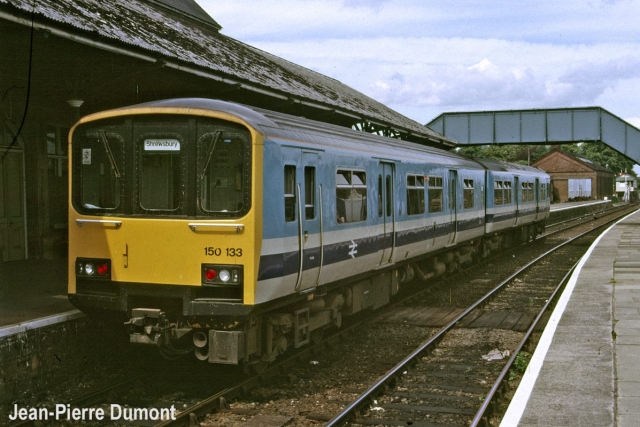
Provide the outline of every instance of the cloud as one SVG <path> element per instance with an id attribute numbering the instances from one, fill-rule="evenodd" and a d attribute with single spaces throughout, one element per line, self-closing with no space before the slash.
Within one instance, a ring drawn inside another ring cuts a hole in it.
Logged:
<path id="1" fill-rule="evenodd" d="M 601 62 L 584 59 L 567 65 L 559 54 L 555 63 L 548 67 L 540 67 L 534 60 L 512 65 L 499 65 L 487 58 L 469 65 L 455 64 L 442 64 L 438 66 L 426 66 L 419 71 L 407 69 L 395 72 L 389 76 L 381 76 L 364 91 L 383 103 L 396 106 L 403 105 L 414 107 L 436 107 L 443 111 L 566 107 L 596 105 L 598 99 L 607 93 L 616 90 L 620 84 L 626 80 L 640 78 L 640 58 L 625 56 Z"/>
<path id="2" fill-rule="evenodd" d="M 637 128 L 639 128 L 640 130 L 640 117 L 629 117 L 631 118 L 624 119 L 624 120 Z"/>
<path id="3" fill-rule="evenodd" d="M 516 8 L 511 0 L 495 0 L 491 2 L 471 2 L 467 0 L 448 0 L 443 2 L 406 0 L 310 0 L 302 2 L 298 0 L 272 0 L 268 2 L 239 2 L 235 0 L 198 0 L 199 4 L 206 10 L 222 25 L 224 33 L 244 41 L 255 40 L 268 36 L 272 40 L 292 40 L 292 36 L 298 39 L 360 37 L 370 38 L 378 36 L 395 37 L 494 38 L 543 43 L 561 41 L 568 44 L 581 43 L 593 43 L 620 39 L 621 35 L 632 36 L 637 29 L 637 17 L 640 13 L 640 3 L 635 0 L 608 1 L 604 0 L 579 0 L 519 2 Z"/>
<path id="4" fill-rule="evenodd" d="M 344 6 L 350 8 L 370 8 L 376 11 L 381 10 L 382 6 L 391 2 L 391 0 L 344 0 Z"/>
<path id="5" fill-rule="evenodd" d="M 254 3 L 225 0 L 197 0 L 223 27 L 223 33 L 291 61 L 341 81 L 415 120 L 424 122 L 442 112 L 490 109 L 541 108 L 600 105 L 620 116 L 635 116 L 640 95 L 640 29 L 636 21 L 640 13 L 640 3 L 636 0 L 579 0 L 522 2 L 515 9 L 511 0 L 497 0 L 489 3 L 454 0 L 443 2 L 419 2 L 407 0 L 276 0 Z"/>

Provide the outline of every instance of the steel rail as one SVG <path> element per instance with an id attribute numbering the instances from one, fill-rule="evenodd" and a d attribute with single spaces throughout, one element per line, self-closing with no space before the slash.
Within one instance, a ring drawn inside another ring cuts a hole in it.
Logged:
<path id="1" fill-rule="evenodd" d="M 563 289 L 571 276 L 577 265 L 580 261 L 578 260 L 562 279 L 534 320 L 526 332 L 525 335 L 517 347 L 513 352 L 510 358 L 494 383 L 492 387 L 485 397 L 481 406 L 469 427 L 476 427 L 489 424 L 486 420 L 487 413 L 491 410 L 494 401 L 499 395 L 500 387 L 504 384 L 508 374 L 515 363 L 517 356 L 525 346 L 547 310 L 551 304 L 555 302 L 556 298 Z"/>
<path id="2" fill-rule="evenodd" d="M 378 395 L 388 388 L 388 384 L 393 384 L 395 380 L 399 376 L 424 353 L 428 351 L 443 339 L 445 334 L 451 330 L 459 321 L 488 300 L 504 287 L 511 282 L 517 277 L 545 258 L 561 248 L 594 231 L 590 230 L 561 243 L 534 259 L 503 281 L 468 308 L 440 330 L 432 337 L 397 364 L 368 389 L 359 396 L 342 411 L 326 424 L 326 427 L 337 427 L 345 424 L 357 416 L 362 409 L 370 404 L 375 398 Z"/>
<path id="3" fill-rule="evenodd" d="M 533 332 L 550 305 L 554 302 L 559 293 L 564 287 L 571 276 L 580 260 L 578 260 L 563 278 L 558 285 L 528 329 L 518 346 L 514 351 L 492 387 L 485 397 L 484 401 L 470 425 L 470 427 L 476 427 L 489 424 L 486 421 L 486 416 L 492 405 L 501 386 L 504 382 L 515 361 L 518 354 L 524 347 L 529 340 Z M 611 224 L 618 220 L 621 217 L 617 217 L 597 227 L 602 228 Z M 567 243 L 581 237 L 594 231 L 590 230 L 570 240 Z M 614 214 L 618 211 L 625 209 L 618 209 L 614 212 L 610 212 L 607 214 Z M 485 424 L 480 423 L 485 419 Z M 626 213 L 621 216 L 628 215 Z"/>

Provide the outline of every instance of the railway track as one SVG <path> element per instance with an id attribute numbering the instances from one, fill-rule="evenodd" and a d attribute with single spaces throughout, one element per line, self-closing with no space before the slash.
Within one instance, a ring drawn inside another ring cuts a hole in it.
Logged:
<path id="1" fill-rule="evenodd" d="M 343 419 L 368 423 L 394 419 L 401 423 L 408 410 L 435 408 L 423 422 L 456 424 L 459 419 L 470 420 L 492 390 L 492 382 L 505 369 L 507 359 L 488 362 L 481 358 L 493 349 L 518 348 L 527 328 L 536 317 L 536 312 L 552 294 L 557 275 L 542 279 L 543 273 L 567 270 L 578 255 L 564 254 L 558 257 L 566 265 L 562 268 L 549 268 L 549 261 L 541 261 L 541 266 L 531 268 L 525 276 L 512 278 L 509 285 L 503 286 L 503 292 L 492 295 L 484 305 L 471 306 L 470 302 L 496 285 L 492 274 L 497 264 L 522 263 L 528 252 L 544 250 L 527 246 L 497 256 L 484 265 L 477 265 L 428 289 L 418 286 L 421 292 L 375 315 L 373 319 L 360 319 L 368 325 L 363 329 L 359 323 L 328 337 L 324 341 L 272 366 L 260 375 L 248 377 L 239 374 L 222 381 L 220 373 L 192 371 L 165 373 L 167 366 L 154 368 L 163 378 L 164 386 L 157 386 L 158 374 L 149 379 L 138 379 L 129 385 L 118 385 L 118 402 L 132 406 L 175 404 L 178 409 L 176 419 L 162 422 L 158 426 L 229 426 L 242 425 L 249 420 L 260 425 L 261 420 L 272 425 L 315 425 L 326 422 L 339 424 L 344 421 L 330 421 L 345 408 L 350 407 L 371 385 L 381 381 L 379 390 L 360 400 L 352 413 Z M 418 361 L 407 363 L 402 372 L 382 381 L 393 367 L 409 353 L 415 353 L 415 343 L 434 339 L 436 333 L 464 311 L 469 311 L 433 348 L 417 357 Z M 94 393 L 90 399 L 72 402 L 76 407 L 114 401 L 114 390 Z M 536 242 L 533 246 L 564 240 L 568 230 L 559 230 Z M 183 390 L 200 383 L 200 390 L 192 393 L 176 393 L 176 389 Z M 140 390 L 154 390 L 143 401 L 135 398 Z M 440 384 L 440 388 L 420 389 L 416 384 L 428 382 L 432 385 Z M 595 223 L 590 216 L 583 227 L 594 229 Z M 379 341 L 387 343 L 386 348 L 368 346 Z M 325 392 L 313 394 L 310 390 L 325 387 Z M 324 386 L 308 386 L 315 381 L 325 382 Z M 411 417 L 412 425 L 420 425 L 415 415 Z M 289 401 L 286 408 L 278 407 L 280 401 Z M 207 371 L 210 366 L 199 364 L 200 371 Z M 402 334 L 395 334 L 400 325 L 403 329 Z M 604 215 L 600 215 L 599 223 L 605 221 Z M 324 375 L 324 380 L 317 380 L 320 373 Z M 309 404 L 308 399 L 315 399 L 315 404 Z M 503 385 L 496 390 L 505 391 Z"/>
<path id="2" fill-rule="evenodd" d="M 458 314 L 454 311 L 436 321 L 437 309 L 432 312 L 410 308 L 386 315 L 386 319 L 403 318 L 414 324 L 420 324 L 428 327 L 447 322 L 435 335 L 396 365 L 332 419 L 326 426 L 335 427 L 349 424 L 407 426 L 481 426 L 492 425 L 490 419 L 500 397 L 508 386 L 508 379 L 516 364 L 527 365 L 527 353 L 522 350 L 537 328 L 543 328 L 546 323 L 545 315 L 550 304 L 559 293 L 576 263 L 607 222 L 559 244 L 525 266 L 497 286 L 470 307 Z M 487 342 L 497 346 L 493 351 L 487 352 Z M 510 345 L 509 341 L 518 337 L 517 346 Z M 514 347 L 515 351 L 502 350 Z"/>

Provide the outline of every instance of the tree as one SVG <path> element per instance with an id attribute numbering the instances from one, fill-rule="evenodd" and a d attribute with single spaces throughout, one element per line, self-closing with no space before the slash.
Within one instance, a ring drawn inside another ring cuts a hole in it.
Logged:
<path id="1" fill-rule="evenodd" d="M 505 161 L 524 164 L 532 164 L 553 149 L 558 148 L 564 151 L 589 160 L 610 170 L 615 173 L 626 172 L 635 176 L 637 174 L 632 170 L 635 163 L 606 145 L 602 142 L 596 142 L 594 143 L 576 143 L 550 146 L 548 145 L 491 145 L 462 147 L 457 149 L 458 152 L 467 156 L 474 157 L 488 158 Z"/>
<path id="2" fill-rule="evenodd" d="M 607 146 L 602 142 L 598 142 L 594 143 L 584 143 L 580 145 L 581 150 L 580 155 L 610 170 L 615 173 L 625 172 L 634 175 L 636 175 L 633 169 L 635 162 Z"/>

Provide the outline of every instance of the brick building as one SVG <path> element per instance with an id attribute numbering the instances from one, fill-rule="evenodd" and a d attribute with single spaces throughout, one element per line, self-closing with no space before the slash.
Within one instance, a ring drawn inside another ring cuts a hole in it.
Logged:
<path id="1" fill-rule="evenodd" d="M 602 200 L 606 197 L 610 199 L 614 194 L 615 174 L 604 167 L 592 161 L 558 149 L 554 149 L 534 163 L 533 166 L 540 168 L 551 176 L 553 188 L 553 202 L 564 202 L 578 200 Z"/>

